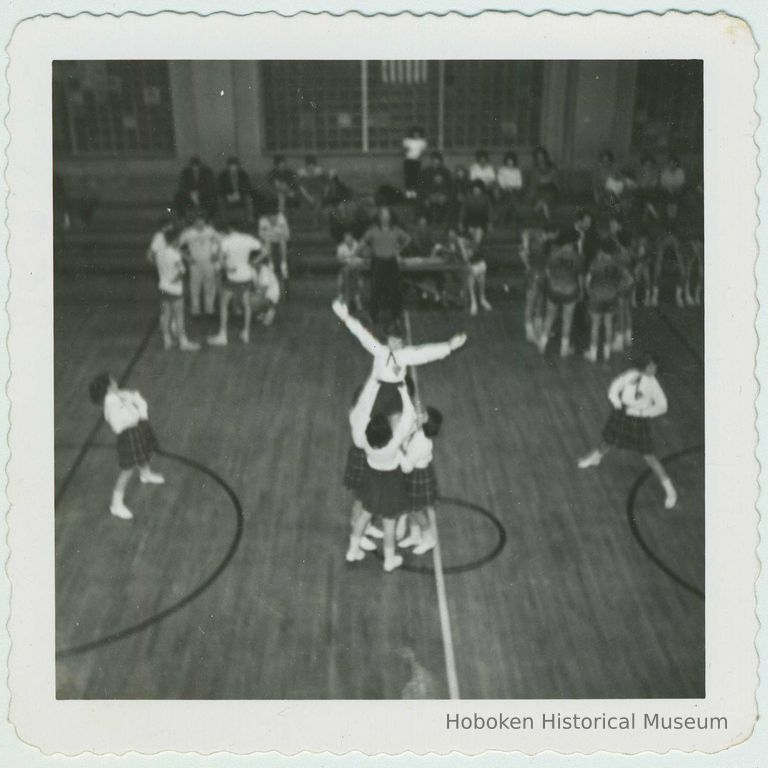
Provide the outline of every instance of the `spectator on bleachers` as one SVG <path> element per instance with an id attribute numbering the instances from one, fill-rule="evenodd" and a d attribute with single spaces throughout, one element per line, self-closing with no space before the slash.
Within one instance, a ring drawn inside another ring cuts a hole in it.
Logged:
<path id="1" fill-rule="evenodd" d="M 491 202 L 483 182 L 475 179 L 472 183 L 470 194 L 465 200 L 460 213 L 460 226 L 468 231 L 471 240 L 475 243 L 480 244 L 491 224 Z"/>
<path id="2" fill-rule="evenodd" d="M 226 214 L 228 218 L 234 217 L 240 219 L 252 220 L 252 197 L 253 189 L 248 175 L 240 166 L 239 160 L 235 157 L 229 157 L 226 167 L 220 174 L 218 180 L 218 191 L 221 202 L 222 212 Z"/>
<path id="3" fill-rule="evenodd" d="M 392 222 L 391 211 L 386 207 L 380 207 L 376 224 L 369 228 L 362 240 L 363 245 L 371 257 L 370 292 L 371 292 L 370 311 L 374 322 L 394 322 L 400 317 L 402 310 L 402 300 L 400 280 L 399 258 L 410 242 L 410 238 L 406 232 Z"/>
<path id="4" fill-rule="evenodd" d="M 421 159 L 428 146 L 423 131 L 420 127 L 413 127 L 403 140 L 404 162 L 403 160 L 405 198 L 410 199 L 417 199 L 418 191 L 421 173 Z"/>
<path id="5" fill-rule="evenodd" d="M 442 153 L 436 150 L 431 153 L 429 166 L 423 169 L 421 180 L 423 209 L 429 222 L 433 224 L 444 225 L 450 217 L 453 193 L 451 173 L 444 164 Z"/>
<path id="6" fill-rule="evenodd" d="M 496 170 L 489 160 L 488 154 L 485 150 L 481 149 L 475 153 L 475 161 L 470 167 L 469 177 L 471 182 L 480 181 L 484 186 L 485 190 L 490 197 L 495 197 L 497 186 Z"/>
<path id="7" fill-rule="evenodd" d="M 212 171 L 202 162 L 198 156 L 193 156 L 187 165 L 182 170 L 174 202 L 174 206 L 177 214 L 183 216 L 190 211 L 202 210 L 208 218 L 215 216 L 217 205 L 217 197 L 215 180 Z"/>
<path id="8" fill-rule="evenodd" d="M 532 174 L 532 189 L 534 212 L 543 215 L 546 220 L 550 220 L 552 206 L 558 194 L 558 172 L 546 149 L 540 146 L 534 150 L 534 164 Z"/>
<path id="9" fill-rule="evenodd" d="M 317 224 L 326 201 L 329 181 L 328 175 L 325 170 L 318 162 L 314 155 L 308 155 L 305 159 L 305 164 L 298 170 L 298 186 L 300 193 L 313 212 L 315 225 Z"/>
<path id="10" fill-rule="evenodd" d="M 666 215 L 670 221 L 676 220 L 679 212 L 680 200 L 686 184 L 686 174 L 680 163 L 679 159 L 676 155 L 672 154 L 661 172 L 660 179 L 660 187 L 665 201 Z"/>
<path id="11" fill-rule="evenodd" d="M 523 193 L 523 175 L 518 163 L 517 155 L 512 151 L 505 153 L 503 164 L 498 168 L 497 179 L 500 199 L 504 206 L 504 214 L 507 222 L 513 221 Z"/>
<path id="12" fill-rule="evenodd" d="M 268 181 L 278 199 L 278 203 L 282 202 L 283 209 L 288 206 L 298 204 L 299 188 L 297 181 L 297 175 L 289 166 L 286 159 L 283 155 L 278 155 L 274 157 L 273 167 L 268 176 Z"/>
<path id="13" fill-rule="evenodd" d="M 658 204 L 659 188 L 659 171 L 653 155 L 646 154 L 641 159 L 641 165 L 637 183 L 637 195 L 638 211 L 641 221 L 646 221 L 649 217 L 654 220 L 659 220 Z"/>
<path id="14" fill-rule="evenodd" d="M 458 224 L 461 210 L 465 201 L 469 197 L 471 186 L 468 170 L 463 165 L 457 165 L 454 170 L 453 179 L 453 194 L 452 207 L 453 209 L 451 217 L 452 222 Z"/>
<path id="15" fill-rule="evenodd" d="M 411 241 L 408 248 L 407 255 L 426 257 L 431 255 L 435 245 L 435 239 L 433 233 L 426 215 L 419 215 L 415 226 L 410 233 Z"/>

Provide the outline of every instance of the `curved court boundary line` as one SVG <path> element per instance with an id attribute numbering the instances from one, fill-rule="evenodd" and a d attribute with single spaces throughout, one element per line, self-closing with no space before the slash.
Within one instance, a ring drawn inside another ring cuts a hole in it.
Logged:
<path id="1" fill-rule="evenodd" d="M 701 589 L 681 576 L 670 566 L 656 554 L 644 538 L 639 528 L 635 511 L 636 500 L 640 489 L 652 474 L 650 469 L 646 469 L 637 478 L 631 488 L 627 500 L 626 509 L 628 523 L 631 531 L 638 544 L 647 557 L 666 575 L 681 587 L 702 600 L 706 599 L 705 594 Z M 698 444 L 683 449 L 662 458 L 662 463 L 666 465 L 671 464 L 683 457 L 696 453 L 704 453 L 704 444 Z"/>
<path id="2" fill-rule="evenodd" d="M 232 540 L 222 560 L 210 575 L 194 589 L 169 607 L 127 628 L 82 644 L 56 651 L 56 660 L 77 655 L 114 643 L 141 632 L 159 623 L 184 608 L 208 590 L 229 565 L 239 547 L 242 538 L 244 525 L 244 516 L 241 503 L 237 495 L 224 479 L 211 469 L 194 460 L 179 454 L 157 449 L 157 454 L 186 465 L 207 475 L 224 490 L 232 503 L 236 519 L 236 529 Z M 87 447 L 96 447 L 92 442 Z"/>

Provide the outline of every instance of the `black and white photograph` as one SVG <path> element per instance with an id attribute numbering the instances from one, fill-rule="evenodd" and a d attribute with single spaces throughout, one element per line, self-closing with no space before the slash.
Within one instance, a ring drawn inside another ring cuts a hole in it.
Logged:
<path id="1" fill-rule="evenodd" d="M 481 698 L 700 698 L 705 696 L 703 330 L 703 67 L 698 60 L 329 60 L 198 61 L 84 60 L 53 63 L 57 696 L 63 698 L 320 699 Z"/>
<path id="2" fill-rule="evenodd" d="M 405 17 L 162 14 L 36 19 L 18 28 L 9 47 L 10 438 L 9 443 L 10 718 L 24 742 L 56 754 L 255 753 L 411 754 L 717 752 L 747 739 L 755 722 L 758 543 L 755 403 L 757 342 L 755 41 L 744 21 L 722 15 Z"/>

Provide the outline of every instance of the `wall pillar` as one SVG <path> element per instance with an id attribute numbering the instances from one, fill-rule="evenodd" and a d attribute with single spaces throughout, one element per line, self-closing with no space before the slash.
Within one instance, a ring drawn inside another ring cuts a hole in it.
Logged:
<path id="1" fill-rule="evenodd" d="M 197 129 L 198 148 L 194 154 L 199 154 L 203 161 L 215 170 L 222 169 L 228 156 L 237 153 L 238 149 L 234 86 L 232 72 L 232 63 L 227 61 L 195 61 L 190 63 L 194 95 L 193 103 Z"/>
<path id="2" fill-rule="evenodd" d="M 236 61 L 232 63 L 233 69 L 234 105 L 237 128 L 237 152 L 245 169 L 263 171 L 269 163 L 265 161 L 264 107 L 261 76 L 261 64 L 257 61 Z"/>
<path id="3" fill-rule="evenodd" d="M 184 161 L 198 152 L 199 143 L 197 123 L 197 119 L 194 106 L 195 102 L 195 93 L 192 75 L 191 62 L 185 61 L 169 61 L 169 75 L 174 127 L 174 144 L 175 156 L 177 160 Z"/>

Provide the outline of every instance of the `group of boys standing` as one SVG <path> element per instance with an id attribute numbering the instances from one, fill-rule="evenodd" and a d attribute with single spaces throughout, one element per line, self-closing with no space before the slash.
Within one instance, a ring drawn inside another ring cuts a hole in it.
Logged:
<path id="1" fill-rule="evenodd" d="M 273 322 L 282 289 L 273 267 L 271 243 L 263 243 L 249 231 L 249 226 L 236 220 L 220 230 L 214 228 L 199 210 L 187 226 L 181 226 L 175 221 L 169 221 L 155 234 L 146 255 L 157 269 L 161 307 L 160 326 L 165 349 L 169 349 L 177 344 L 182 351 L 199 351 L 200 345 L 187 337 L 185 319 L 185 276 L 187 272 L 191 316 L 214 315 L 217 298 L 219 303 L 219 332 L 208 338 L 208 344 L 222 346 L 228 343 L 229 310 L 233 304 L 244 318 L 240 338 L 245 343 L 249 342 L 252 317 L 257 316 L 265 326 Z"/>

